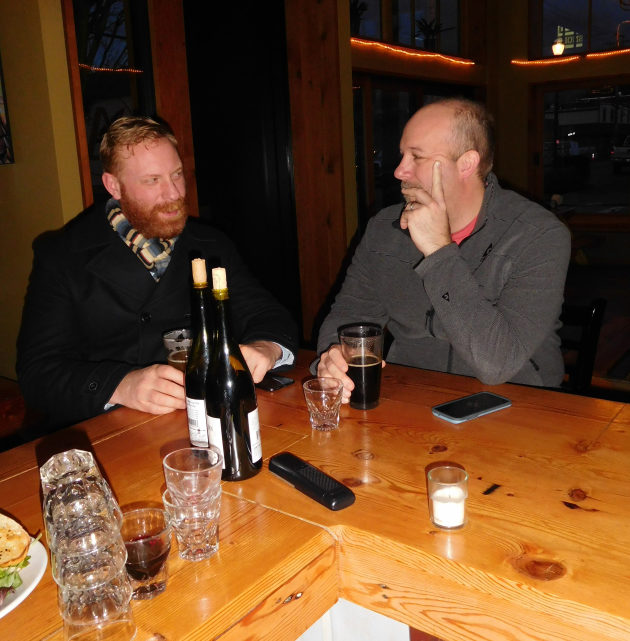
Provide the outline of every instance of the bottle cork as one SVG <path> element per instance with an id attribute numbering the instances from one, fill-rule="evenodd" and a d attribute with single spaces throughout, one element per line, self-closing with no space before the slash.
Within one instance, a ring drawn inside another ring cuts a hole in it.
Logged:
<path id="1" fill-rule="evenodd" d="M 220 267 L 218 268 L 213 268 L 212 272 L 213 290 L 222 290 L 227 289 L 227 284 L 226 273 L 225 268 Z"/>
<path id="2" fill-rule="evenodd" d="M 192 260 L 192 271 L 193 283 L 198 286 L 207 286 L 207 274 L 205 260 L 197 258 Z"/>

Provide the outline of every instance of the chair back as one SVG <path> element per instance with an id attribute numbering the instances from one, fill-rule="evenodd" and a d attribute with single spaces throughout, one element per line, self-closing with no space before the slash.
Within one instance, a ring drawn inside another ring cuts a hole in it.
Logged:
<path id="1" fill-rule="evenodd" d="M 559 332 L 561 339 L 561 347 L 565 361 L 565 370 L 568 377 L 563 384 L 564 388 L 573 393 L 582 394 L 588 391 L 591 382 L 599 337 L 606 305 L 606 300 L 602 298 L 597 298 L 587 305 L 563 305 L 561 319 L 563 326 Z"/>

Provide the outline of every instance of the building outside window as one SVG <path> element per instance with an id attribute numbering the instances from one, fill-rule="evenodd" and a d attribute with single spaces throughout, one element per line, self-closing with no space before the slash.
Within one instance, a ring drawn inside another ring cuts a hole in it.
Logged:
<path id="1" fill-rule="evenodd" d="M 545 201 L 582 213 L 630 214 L 630 197 L 628 191 L 628 183 L 630 172 L 630 85 L 610 85 L 549 91 L 544 94 L 544 145 L 543 149 Z"/>
<path id="2" fill-rule="evenodd" d="M 630 3 L 626 0 L 540 0 L 542 4 L 542 37 L 540 55 L 545 58 L 553 55 L 551 46 L 557 39 L 563 42 L 565 56 L 618 49 L 630 48 Z"/>

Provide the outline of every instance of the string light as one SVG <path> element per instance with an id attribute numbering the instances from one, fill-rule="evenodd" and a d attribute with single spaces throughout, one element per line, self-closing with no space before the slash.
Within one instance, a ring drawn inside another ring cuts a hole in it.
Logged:
<path id="1" fill-rule="evenodd" d="M 370 48 L 404 57 L 423 59 L 434 59 L 452 64 L 468 66 L 473 66 L 477 63 L 471 60 L 432 52 L 421 51 L 374 41 L 355 38 L 351 38 L 351 46 L 358 48 Z"/>
<path id="2" fill-rule="evenodd" d="M 520 66 L 551 65 L 577 61 L 577 60 L 592 59 L 621 55 L 625 55 L 630 54 L 630 49 L 622 49 L 593 53 L 553 58 L 538 60 L 521 60 L 515 59 L 511 60 L 512 64 Z"/>
<path id="3" fill-rule="evenodd" d="M 126 73 L 139 74 L 143 73 L 143 70 L 136 69 L 132 68 L 113 68 L 97 67 L 88 65 L 83 63 L 79 63 L 78 65 L 80 68 L 88 70 L 94 72 L 101 72 L 122 73 Z"/>
<path id="4" fill-rule="evenodd" d="M 542 66 L 558 64 L 562 64 L 579 60 L 581 59 L 581 56 L 569 56 L 558 58 L 554 58 L 539 60 L 521 60 L 515 59 L 511 60 L 511 63 L 518 66 Z"/>
<path id="5" fill-rule="evenodd" d="M 605 57 L 619 55 L 626 54 L 630 53 L 630 49 L 623 49 L 619 50 L 613 50 L 604 52 L 592 53 L 587 54 L 585 58 L 592 58 Z"/>

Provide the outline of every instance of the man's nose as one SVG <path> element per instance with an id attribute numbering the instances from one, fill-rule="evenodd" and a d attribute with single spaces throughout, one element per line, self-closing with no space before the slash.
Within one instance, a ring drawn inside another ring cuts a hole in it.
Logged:
<path id="1" fill-rule="evenodd" d="M 163 198 L 170 201 L 172 200 L 176 200 L 185 196 L 185 183 L 183 177 L 178 178 L 180 179 L 171 179 L 166 182 L 163 193 Z"/>
<path id="2" fill-rule="evenodd" d="M 408 160 L 403 156 L 400 162 L 394 171 L 394 177 L 399 180 L 403 180 L 408 179 L 411 173 L 410 164 Z"/>

